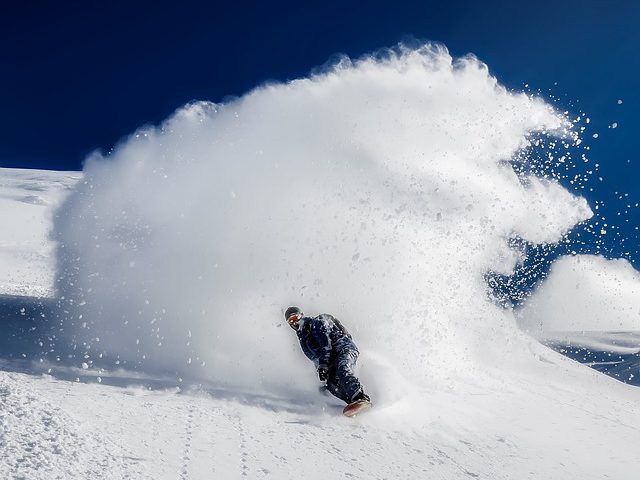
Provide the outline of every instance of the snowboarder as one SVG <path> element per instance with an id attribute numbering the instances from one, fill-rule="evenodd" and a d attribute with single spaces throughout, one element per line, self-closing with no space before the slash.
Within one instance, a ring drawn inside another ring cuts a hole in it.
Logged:
<path id="1" fill-rule="evenodd" d="M 338 319 L 328 314 L 322 314 L 315 317 L 305 316 L 300 308 L 293 306 L 286 309 L 285 317 L 288 323 L 296 332 L 303 352 L 315 364 L 320 381 L 326 382 L 326 389 L 335 396 L 348 404 L 344 411 L 345 415 L 351 416 L 363 408 L 370 406 L 370 398 L 365 393 L 354 371 L 359 352 L 351 336 Z"/>

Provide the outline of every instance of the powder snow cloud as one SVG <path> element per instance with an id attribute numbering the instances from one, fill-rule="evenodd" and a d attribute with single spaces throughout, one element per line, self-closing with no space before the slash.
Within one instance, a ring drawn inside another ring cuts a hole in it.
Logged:
<path id="1" fill-rule="evenodd" d="M 363 362 L 363 375 L 382 365 L 418 379 L 426 375 L 450 375 L 470 370 L 480 360 L 476 351 L 490 338 L 499 344 L 511 343 L 515 353 L 526 339 L 518 333 L 512 313 L 491 303 L 483 276 L 488 269 L 510 273 L 519 257 L 506 243 L 514 234 L 533 242 L 556 242 L 572 225 L 591 216 L 588 204 L 549 179 L 530 177 L 523 183 L 507 161 L 528 144 L 532 132 L 572 137 L 567 122 L 542 100 L 506 90 L 490 74 L 486 66 L 472 56 L 454 60 L 443 46 L 428 44 L 416 49 L 400 47 L 356 60 L 345 59 L 311 77 L 261 87 L 225 104 L 198 102 L 184 106 L 160 126 L 139 129 L 107 156 L 96 154 L 86 161 L 83 181 L 58 212 L 55 233 L 58 244 L 58 289 L 68 303 L 71 339 L 90 362 L 99 359 L 207 378 L 220 384 L 285 394 L 312 388 L 314 376 L 298 348 L 293 332 L 282 324 L 282 309 L 295 303 L 311 314 L 327 311 L 344 320 L 369 362 Z"/>

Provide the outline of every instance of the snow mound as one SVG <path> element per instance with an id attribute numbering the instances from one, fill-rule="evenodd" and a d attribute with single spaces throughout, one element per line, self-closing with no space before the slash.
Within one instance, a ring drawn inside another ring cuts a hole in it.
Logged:
<path id="1" fill-rule="evenodd" d="M 571 257 L 564 257 L 554 262 L 548 278 L 526 303 L 519 315 L 522 325 L 538 337 L 547 338 L 560 332 L 608 332 L 633 331 L 640 332 L 640 275 L 627 260 L 622 259 L 608 260 L 602 257 L 586 255 Z"/>

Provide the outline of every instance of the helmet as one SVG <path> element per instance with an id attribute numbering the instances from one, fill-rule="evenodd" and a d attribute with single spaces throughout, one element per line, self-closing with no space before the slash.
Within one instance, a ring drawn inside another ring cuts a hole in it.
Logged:
<path id="1" fill-rule="evenodd" d="M 292 307 L 287 308 L 284 315 L 287 320 L 294 314 L 298 314 L 302 315 L 303 313 L 301 309 L 295 306 L 290 306 Z"/>

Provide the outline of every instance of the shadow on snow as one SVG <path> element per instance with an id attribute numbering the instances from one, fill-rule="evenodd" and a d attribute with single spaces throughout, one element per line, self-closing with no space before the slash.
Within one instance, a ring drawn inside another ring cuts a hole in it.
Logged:
<path id="1" fill-rule="evenodd" d="M 292 399 L 261 393 L 242 391 L 232 386 L 221 386 L 196 378 L 187 378 L 174 372 L 151 371 L 138 369 L 116 368 L 112 366 L 95 364 L 90 368 L 83 368 L 83 353 L 78 351 L 65 337 L 65 313 L 56 299 L 0 295 L 0 370 L 38 376 L 49 375 L 57 380 L 88 383 L 99 383 L 106 386 L 135 387 L 159 391 L 172 391 L 178 394 L 202 394 L 251 406 L 256 406 L 275 412 L 285 411 L 298 414 L 309 413 L 321 413 L 326 410 L 340 412 L 343 406 L 333 398 L 312 392 L 301 398 Z"/>

